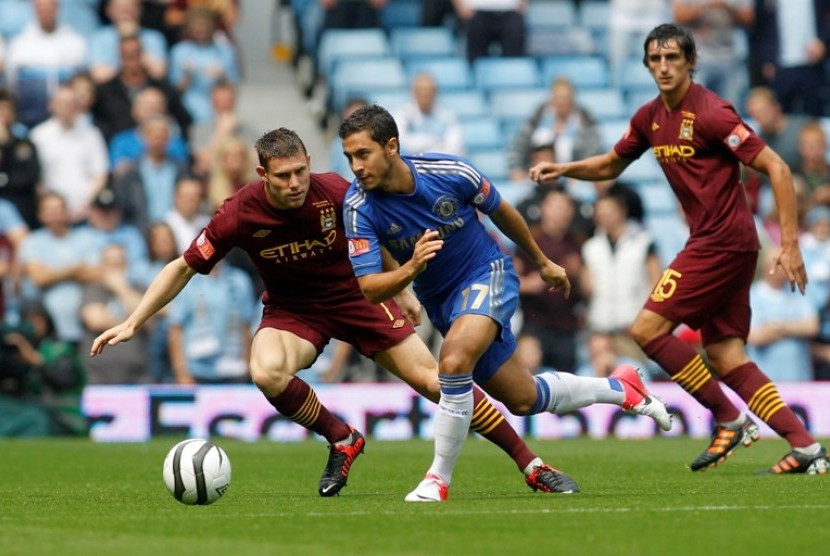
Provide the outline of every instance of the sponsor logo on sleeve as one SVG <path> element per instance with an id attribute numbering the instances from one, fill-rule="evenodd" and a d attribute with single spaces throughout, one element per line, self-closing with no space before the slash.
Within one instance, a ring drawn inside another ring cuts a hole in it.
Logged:
<path id="1" fill-rule="evenodd" d="M 479 205 L 483 203 L 488 197 L 490 192 L 491 186 L 490 182 L 486 178 L 482 178 L 481 185 L 479 189 L 479 193 L 474 197 L 473 202 L 475 205 Z"/>
<path id="2" fill-rule="evenodd" d="M 196 245 L 197 249 L 199 253 L 203 259 L 208 260 L 215 252 L 215 248 L 207 238 L 204 229 L 197 238 Z"/>
<path id="3" fill-rule="evenodd" d="M 730 132 L 725 141 L 729 148 L 734 151 L 750 136 L 750 132 L 741 122 Z"/>
<path id="4" fill-rule="evenodd" d="M 368 252 L 370 247 L 369 246 L 369 241 L 366 239 L 349 239 L 348 244 L 349 256 L 357 256 Z"/>

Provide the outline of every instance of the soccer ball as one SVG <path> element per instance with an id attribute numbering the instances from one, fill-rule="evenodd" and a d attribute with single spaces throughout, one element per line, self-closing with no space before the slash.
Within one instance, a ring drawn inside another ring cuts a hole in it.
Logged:
<path id="1" fill-rule="evenodd" d="M 163 479 L 167 488 L 176 500 L 187 505 L 206 505 L 214 502 L 224 495 L 230 483 L 231 477 L 231 464 L 225 452 L 218 445 L 203 439 L 188 439 L 177 444 L 168 452 L 163 465 Z"/>

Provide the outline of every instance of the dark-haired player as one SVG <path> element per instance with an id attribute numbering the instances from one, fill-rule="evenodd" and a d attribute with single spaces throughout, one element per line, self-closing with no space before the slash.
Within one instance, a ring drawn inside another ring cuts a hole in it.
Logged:
<path id="1" fill-rule="evenodd" d="M 613 179 L 649 148 L 658 160 L 689 221 L 691 234 L 685 247 L 665 271 L 630 330 L 643 351 L 664 368 L 671 378 L 713 413 L 716 424 L 709 448 L 690 464 L 693 471 L 703 470 L 721 463 L 741 444 L 748 446 L 760 436 L 757 425 L 729 401 L 710 370 L 745 401 L 751 411 L 791 444 L 792 451 L 764 473 L 826 473 L 829 466 L 826 452 L 784 402 L 768 377 L 746 356 L 745 345 L 750 323 L 749 290 L 754 276 L 760 246 L 754 222 L 740 179 L 741 162 L 769 176 L 778 208 L 782 237 L 777 263 L 791 284 L 803 293 L 808 280 L 797 240 L 797 220 L 793 184 L 789 166 L 744 123 L 731 105 L 692 80 L 697 56 L 694 40 L 687 31 L 673 24 L 664 24 L 654 28 L 645 40 L 643 61 L 657 84 L 660 95 L 637 110 L 626 133 L 610 152 L 571 163 L 542 163 L 530 169 L 532 179 L 544 181 L 563 176 L 586 180 Z M 701 330 L 709 368 L 698 353 L 671 333 L 680 322 Z"/>
<path id="2" fill-rule="evenodd" d="M 256 170 L 262 179 L 247 185 L 226 201 L 182 256 L 165 266 L 149 287 L 138 307 L 124 322 L 102 333 L 92 342 L 91 355 L 97 355 L 106 346 L 129 340 L 143 323 L 177 295 L 197 272 L 206 274 L 236 245 L 245 250 L 256 266 L 266 285 L 262 321 L 251 346 L 251 379 L 280 414 L 326 438 L 330 445 L 329 459 L 319 485 L 320 496 L 335 496 L 346 484 L 351 465 L 364 448 L 364 437 L 322 405 L 308 384 L 294 375 L 312 364 L 332 336 L 355 346 L 359 351 L 393 372 L 425 397 L 438 402 L 437 364 L 428 348 L 414 332 L 412 323 L 420 320 L 420 306 L 411 293 L 403 292 L 401 308 L 393 302 L 376 305 L 364 299 L 350 266 L 341 215 L 347 182 L 334 173 L 316 174 L 310 172 L 310 158 L 303 143 L 295 132 L 282 128 L 267 133 L 255 143 L 260 163 Z M 527 484 L 536 491 L 562 492 L 564 476 L 546 464 L 528 448 L 504 418 L 480 391 L 476 391 L 471 428 L 506 451 L 525 475 Z"/>

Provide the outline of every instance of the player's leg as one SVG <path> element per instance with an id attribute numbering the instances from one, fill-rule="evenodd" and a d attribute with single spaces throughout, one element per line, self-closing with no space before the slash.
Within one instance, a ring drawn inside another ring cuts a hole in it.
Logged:
<path id="1" fill-rule="evenodd" d="M 416 335 L 412 335 L 393 347 L 377 354 L 375 360 L 403 380 L 420 394 L 435 403 L 439 403 L 440 393 L 438 378 L 438 365 L 428 348 Z M 478 433 L 507 453 L 526 476 L 530 475 L 535 467 L 543 464 L 542 460 L 532 451 L 479 388 L 473 386 L 473 410 L 470 429 Z"/>
<path id="2" fill-rule="evenodd" d="M 799 473 L 826 474 L 830 469 L 826 450 L 815 440 L 792 410 L 782 399 L 775 385 L 745 354 L 744 341 L 738 337 L 728 337 L 705 346 L 710 365 L 716 374 L 747 403 L 748 408 L 780 436 L 788 441 L 792 450 L 775 465 L 761 471 L 769 473 Z"/>
<path id="3" fill-rule="evenodd" d="M 255 335 L 251 351 L 251 375 L 254 382 L 274 408 L 282 415 L 300 425 L 326 438 L 329 443 L 330 452 L 327 465 L 321 478 L 318 491 L 321 496 L 334 496 L 346 485 L 351 462 L 363 451 L 365 442 L 361 434 L 335 416 L 319 401 L 315 392 L 306 382 L 295 376 L 298 371 L 311 365 L 320 351 L 313 342 L 288 331 L 263 326 Z"/>

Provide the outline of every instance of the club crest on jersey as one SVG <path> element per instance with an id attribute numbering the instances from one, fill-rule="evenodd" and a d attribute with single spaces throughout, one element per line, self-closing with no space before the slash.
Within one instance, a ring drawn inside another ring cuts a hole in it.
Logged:
<path id="1" fill-rule="evenodd" d="M 694 119 L 688 118 L 684 118 L 681 123 L 679 135 L 679 139 L 689 141 L 693 139 L 694 130 L 693 127 L 694 123 Z"/>
<path id="2" fill-rule="evenodd" d="M 393 235 L 398 234 L 401 230 L 402 232 L 402 227 L 396 223 L 392 223 L 388 229 L 387 231 L 387 235 Z"/>
<path id="3" fill-rule="evenodd" d="M 435 202 L 432 208 L 432 212 L 439 217 L 446 220 L 451 220 L 458 210 L 458 204 L 455 198 L 445 195 L 441 195 Z"/>
<path id="4" fill-rule="evenodd" d="M 320 215 L 321 231 L 326 232 L 334 228 L 336 223 L 336 216 L 335 211 L 333 207 L 330 206 L 320 211 Z"/>
<path id="5" fill-rule="evenodd" d="M 215 248 L 211 243 L 206 237 L 205 231 L 203 230 L 196 240 L 196 246 L 199 253 L 203 259 L 208 260 L 215 252 Z"/>
<path id="6" fill-rule="evenodd" d="M 734 151 L 750 136 L 750 132 L 743 124 L 739 123 L 730 133 L 725 140 L 726 143 L 729 148 Z"/>

